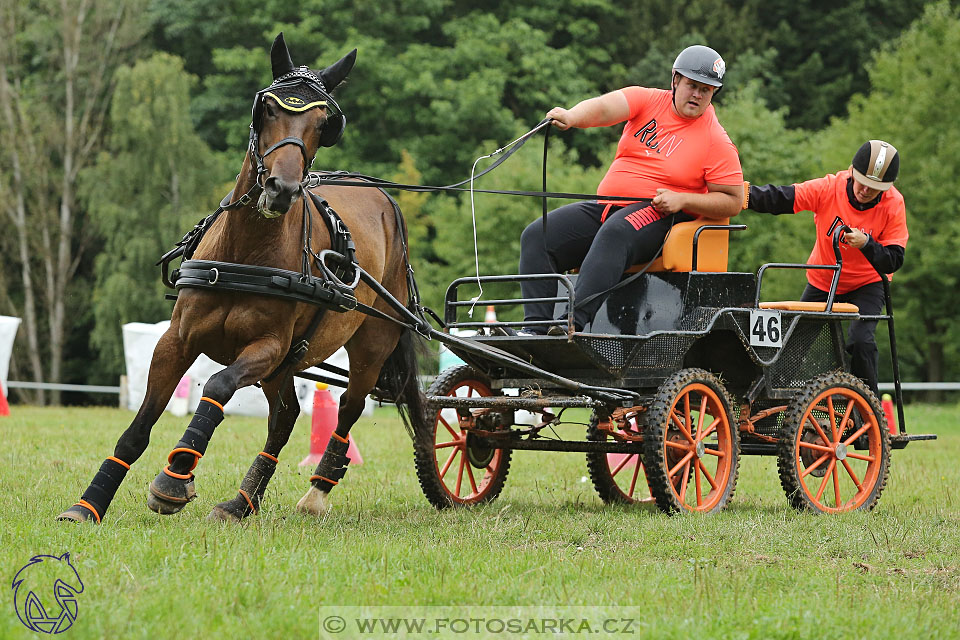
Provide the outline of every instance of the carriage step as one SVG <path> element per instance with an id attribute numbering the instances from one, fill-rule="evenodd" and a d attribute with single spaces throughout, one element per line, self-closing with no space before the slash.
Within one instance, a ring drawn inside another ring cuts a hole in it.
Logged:
<path id="1" fill-rule="evenodd" d="M 892 449 L 904 449 L 910 442 L 914 441 L 937 440 L 937 434 L 897 434 L 895 435 L 891 435 L 890 440 Z"/>

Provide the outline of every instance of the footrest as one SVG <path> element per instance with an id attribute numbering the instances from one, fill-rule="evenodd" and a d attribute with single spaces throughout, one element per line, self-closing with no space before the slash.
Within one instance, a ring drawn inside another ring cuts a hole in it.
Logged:
<path id="1" fill-rule="evenodd" d="M 777 301 L 775 302 L 761 302 L 758 308 L 765 309 L 792 311 L 825 312 L 826 308 L 826 302 L 802 301 Z M 832 313 L 859 313 L 859 308 L 852 303 L 834 302 L 831 309 Z"/>
<path id="2" fill-rule="evenodd" d="M 922 441 L 937 440 L 937 434 L 898 434 L 890 436 L 891 448 L 894 449 L 904 449 L 911 441 Z"/>

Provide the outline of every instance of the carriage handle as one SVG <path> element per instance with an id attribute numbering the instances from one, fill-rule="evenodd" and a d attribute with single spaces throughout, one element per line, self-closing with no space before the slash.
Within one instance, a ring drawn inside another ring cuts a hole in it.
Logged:
<path id="1" fill-rule="evenodd" d="M 691 267 L 693 271 L 698 271 L 698 244 L 700 235 L 703 231 L 712 230 L 743 230 L 747 229 L 747 225 L 743 224 L 732 225 L 728 224 L 710 224 L 701 226 L 695 231 L 693 240 L 691 262 Z"/>
<path id="2" fill-rule="evenodd" d="M 832 313 L 832 307 L 839 281 L 843 261 L 839 246 L 841 234 L 852 231 L 848 225 L 838 225 L 832 232 L 832 242 L 836 263 L 832 265 L 814 265 L 798 263 L 770 263 L 762 265 L 758 270 L 757 285 L 754 304 L 754 308 L 759 308 L 763 273 L 769 268 L 815 269 L 830 270 L 834 272 L 825 306 L 825 313 Z"/>

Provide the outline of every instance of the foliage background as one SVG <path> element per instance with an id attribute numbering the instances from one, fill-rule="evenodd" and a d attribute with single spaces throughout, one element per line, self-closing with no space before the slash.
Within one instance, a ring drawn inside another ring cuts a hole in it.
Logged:
<path id="1" fill-rule="evenodd" d="M 322 152 L 315 165 L 431 184 L 449 184 L 467 176 L 473 161 L 534 126 L 547 110 L 627 85 L 666 86 L 673 56 L 688 43 L 705 42 L 723 53 L 729 72 L 716 102 L 719 116 L 740 151 L 747 180 L 789 184 L 845 168 L 858 144 L 871 137 L 890 139 L 902 151 L 903 171 L 898 186 L 906 197 L 912 240 L 894 286 L 903 376 L 910 380 L 951 380 L 960 375 L 960 331 L 951 313 L 958 304 L 957 146 L 960 122 L 949 115 L 960 95 L 951 53 L 960 50 L 960 18 L 954 1 L 856 0 L 828 6 L 807 0 L 694 0 L 684 3 L 571 0 L 472 3 L 459 0 L 359 0 L 355 2 L 254 0 L 15 0 L 0 7 L 0 212 L 8 232 L 0 234 L 0 313 L 25 318 L 14 351 L 11 379 L 115 384 L 123 370 L 120 324 L 130 321 L 156 322 L 169 316 L 153 262 L 227 192 L 244 153 L 252 95 L 270 80 L 268 49 L 276 33 L 283 30 L 296 62 L 323 67 L 357 46 L 359 63 L 337 96 L 350 121 L 342 145 Z M 398 194 L 411 230 L 413 260 L 427 305 L 439 307 L 447 282 L 473 272 L 472 211 L 467 198 L 403 193 Z M 747 212 L 738 217 L 751 228 L 732 239 L 731 268 L 753 272 L 764 261 L 804 261 L 814 238 L 810 215 L 773 218 Z M 539 201 L 484 195 L 476 200 L 481 272 L 501 273 L 515 270 L 521 229 L 540 214 Z M 550 187 L 569 192 L 593 192 L 615 147 L 619 126 L 551 136 Z M 539 187 L 540 151 L 532 143 L 480 185 L 491 188 L 534 189 Z M 803 284 L 785 277 L 765 288 L 767 299 L 795 297 Z M 36 393 L 28 401 L 81 401 Z"/>

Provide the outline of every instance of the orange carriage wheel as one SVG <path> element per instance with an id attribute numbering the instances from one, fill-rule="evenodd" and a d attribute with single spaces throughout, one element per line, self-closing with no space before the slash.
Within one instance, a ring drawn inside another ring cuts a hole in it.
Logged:
<path id="1" fill-rule="evenodd" d="M 716 512 L 722 510 L 733 496 L 738 473 L 739 457 L 738 433 L 730 418 L 731 413 L 727 392 L 717 377 L 703 369 L 684 369 L 670 376 L 659 387 L 649 411 L 644 436 L 644 462 L 650 489 L 660 509 L 666 512 Z"/>
<path id="2" fill-rule="evenodd" d="M 882 413 L 879 401 L 860 379 L 849 373 L 833 372 L 820 376 L 805 384 L 788 407 L 781 429 L 778 451 L 778 468 L 782 486 L 792 505 L 797 509 L 825 513 L 872 509 L 876 504 L 888 478 L 890 451 L 889 433 L 881 424 Z"/>
<path id="3" fill-rule="evenodd" d="M 487 448 L 472 434 L 473 420 L 471 411 L 435 407 L 428 410 L 426 423 L 417 429 L 415 452 L 416 471 L 424 494 L 436 508 L 477 504 L 491 501 L 499 495 L 503 488 L 509 469 L 512 450 Z M 493 396 L 489 378 L 466 364 L 444 370 L 427 391 L 428 396 L 468 397 L 472 398 Z"/>
<path id="4" fill-rule="evenodd" d="M 640 453 L 620 453 L 588 452 L 586 455 L 588 474 L 600 498 L 607 504 L 653 503 L 654 499 L 650 492 Z M 587 429 L 587 441 L 617 441 L 638 439 L 641 433 L 635 415 L 628 418 L 625 429 L 618 427 L 613 433 L 599 428 L 598 418 L 594 414 Z"/>

